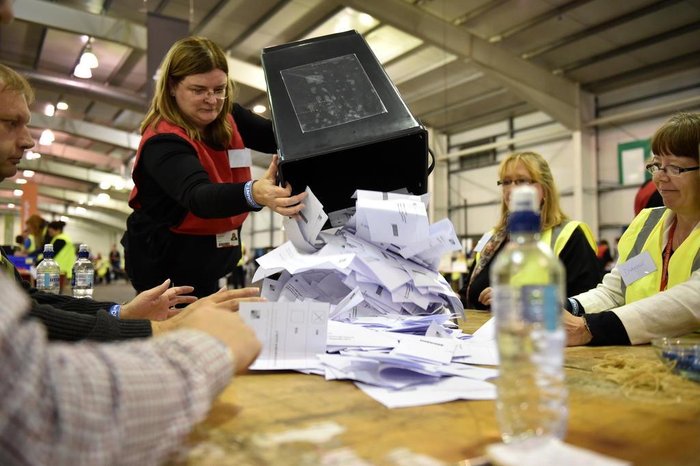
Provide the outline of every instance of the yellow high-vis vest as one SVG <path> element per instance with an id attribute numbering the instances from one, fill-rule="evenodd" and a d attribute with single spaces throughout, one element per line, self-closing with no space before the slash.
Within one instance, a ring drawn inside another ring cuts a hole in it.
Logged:
<path id="1" fill-rule="evenodd" d="M 618 266 L 637 255 L 648 252 L 656 267 L 655 270 L 638 279 L 629 285 L 622 284 L 626 304 L 648 297 L 657 293 L 661 284 L 663 262 L 664 236 L 665 225 L 669 218 L 673 215 L 672 211 L 664 207 L 643 209 L 635 218 L 621 237 L 618 246 L 619 255 Z M 700 268 L 700 229 L 695 228 L 679 247 L 674 252 L 670 259 L 668 266 L 668 278 L 667 289 L 688 280 L 692 272 Z"/>

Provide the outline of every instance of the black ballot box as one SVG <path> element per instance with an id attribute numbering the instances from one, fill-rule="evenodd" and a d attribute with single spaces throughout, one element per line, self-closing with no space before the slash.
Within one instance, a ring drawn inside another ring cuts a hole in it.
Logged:
<path id="1" fill-rule="evenodd" d="M 273 124 L 280 154 L 280 176 L 282 183 L 290 182 L 295 193 L 302 192 L 308 185 L 329 214 L 355 205 L 352 196 L 355 190 L 394 191 L 404 188 L 415 195 L 427 192 L 428 160 L 428 143 L 427 132 L 412 115 L 393 84 L 361 35 L 354 30 L 262 49 L 262 63 L 266 77 Z"/>

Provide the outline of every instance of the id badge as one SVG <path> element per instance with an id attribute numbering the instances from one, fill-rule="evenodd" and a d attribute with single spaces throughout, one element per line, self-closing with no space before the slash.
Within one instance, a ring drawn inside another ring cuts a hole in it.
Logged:
<path id="1" fill-rule="evenodd" d="M 648 251 L 645 251 L 618 265 L 617 267 L 626 286 L 628 286 L 647 275 L 657 270 L 657 267 Z"/>
<path id="2" fill-rule="evenodd" d="M 228 155 L 230 168 L 235 168 L 250 167 L 252 164 L 252 158 L 250 149 L 246 148 L 241 149 L 234 149 L 228 150 Z"/>
<path id="3" fill-rule="evenodd" d="M 216 236 L 217 248 L 234 247 L 239 245 L 239 239 L 237 230 L 233 230 L 226 232 L 217 234 Z"/>

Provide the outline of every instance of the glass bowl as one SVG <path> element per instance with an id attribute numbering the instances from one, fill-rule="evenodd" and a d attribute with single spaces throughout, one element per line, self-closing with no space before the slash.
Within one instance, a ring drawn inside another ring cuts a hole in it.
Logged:
<path id="1" fill-rule="evenodd" d="M 652 340 L 652 344 L 661 360 L 674 370 L 677 373 L 693 381 L 700 382 L 700 340 L 693 338 L 657 338 Z"/>

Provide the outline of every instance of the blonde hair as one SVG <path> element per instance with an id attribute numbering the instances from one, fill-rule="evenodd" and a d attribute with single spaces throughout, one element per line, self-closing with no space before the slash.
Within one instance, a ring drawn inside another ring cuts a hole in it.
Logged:
<path id="1" fill-rule="evenodd" d="M 228 63 L 222 49 L 212 41 L 203 37 L 192 36 L 175 42 L 166 55 L 161 64 L 153 98 L 149 109 L 140 127 L 142 135 L 150 126 L 156 127 L 161 120 L 165 120 L 184 129 L 190 138 L 214 143 L 220 146 L 226 147 L 231 139 L 233 132 L 232 125 L 228 122 L 227 116 L 232 110 L 235 90 L 235 85 L 232 80 L 228 79 L 226 89 L 226 99 L 220 113 L 214 121 L 207 126 L 205 134 L 200 134 L 199 130 L 185 117 L 179 107 L 171 90 L 189 75 L 207 73 L 218 68 L 228 75 Z"/>
<path id="2" fill-rule="evenodd" d="M 547 230 L 560 224 L 568 218 L 562 211 L 559 202 L 559 196 L 551 171 L 547 162 L 540 154 L 533 152 L 521 152 L 512 154 L 503 159 L 499 167 L 499 179 L 503 179 L 508 169 L 516 163 L 521 162 L 528 172 L 532 180 L 536 182 L 542 187 L 543 197 L 540 214 L 541 216 L 541 231 Z M 508 220 L 508 208 L 504 195 L 501 202 L 501 213 L 499 222 L 496 227 L 496 231 L 501 231 L 506 229 Z"/>
<path id="3" fill-rule="evenodd" d="M 5 65 L 0 64 L 0 92 L 10 91 L 19 93 L 25 96 L 28 105 L 34 101 L 34 93 L 30 85 L 26 79 L 18 73 Z"/>

